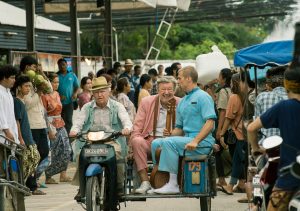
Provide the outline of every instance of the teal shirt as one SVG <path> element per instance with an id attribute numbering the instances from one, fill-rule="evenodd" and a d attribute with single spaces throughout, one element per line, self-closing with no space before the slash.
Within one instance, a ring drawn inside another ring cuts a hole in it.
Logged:
<path id="1" fill-rule="evenodd" d="M 69 104 L 73 102 L 72 97 L 73 94 L 75 89 L 76 89 L 79 87 L 79 83 L 77 78 L 75 74 L 72 72 L 67 72 L 67 74 L 65 75 L 61 74 L 63 73 L 58 72 L 59 80 L 59 84 L 58 91 L 60 95 L 62 104 L 64 105 Z"/>
<path id="2" fill-rule="evenodd" d="M 195 137 L 201 130 L 204 125 L 208 119 L 217 119 L 216 114 L 214 108 L 214 103 L 210 95 L 196 87 L 191 91 L 182 99 L 177 107 L 176 112 L 176 128 L 179 128 L 183 130 L 186 136 L 191 137 Z M 214 142 L 214 139 L 211 132 L 205 139 L 205 140 Z"/>

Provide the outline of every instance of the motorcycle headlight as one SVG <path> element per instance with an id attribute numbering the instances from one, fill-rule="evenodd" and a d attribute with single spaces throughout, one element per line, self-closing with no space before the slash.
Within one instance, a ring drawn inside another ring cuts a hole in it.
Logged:
<path id="1" fill-rule="evenodd" d="M 102 140 L 104 138 L 105 134 L 105 132 L 103 131 L 99 131 L 97 132 L 90 132 L 87 134 L 87 138 L 89 141 L 93 141 Z"/>

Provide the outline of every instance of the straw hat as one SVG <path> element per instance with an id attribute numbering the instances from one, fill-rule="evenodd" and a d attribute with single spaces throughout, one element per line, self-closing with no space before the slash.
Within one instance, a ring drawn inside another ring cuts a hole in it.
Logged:
<path id="1" fill-rule="evenodd" d="M 125 61 L 125 65 L 123 66 L 133 66 L 134 64 L 132 60 L 130 59 L 126 59 Z"/>
<path id="2" fill-rule="evenodd" d="M 101 76 L 97 78 L 94 78 L 92 81 L 92 87 L 91 91 L 102 89 L 109 88 L 112 86 L 106 82 L 108 81 L 104 78 L 106 77 Z"/>

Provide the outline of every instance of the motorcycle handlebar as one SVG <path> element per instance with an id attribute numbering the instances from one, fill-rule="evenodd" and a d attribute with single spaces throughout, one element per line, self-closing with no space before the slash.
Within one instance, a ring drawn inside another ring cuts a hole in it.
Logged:
<path id="1" fill-rule="evenodd" d="M 4 138 L 5 140 L 3 145 L 10 146 L 15 146 L 22 150 L 24 150 L 26 147 L 22 145 L 17 143 L 13 140 L 12 140 L 5 136 L 1 134 L 0 133 L 0 137 Z"/>
<path id="2" fill-rule="evenodd" d="M 112 132 L 111 135 L 103 139 L 98 140 L 101 141 L 113 139 L 116 139 L 121 136 L 122 136 L 122 132 L 120 131 L 114 131 L 116 132 Z M 87 138 L 83 136 L 86 135 L 90 132 L 83 133 L 79 132 L 76 136 L 72 137 L 70 137 L 68 138 L 74 139 L 78 139 L 80 141 L 82 140 L 79 138 L 84 138 L 82 139 L 87 140 Z"/>

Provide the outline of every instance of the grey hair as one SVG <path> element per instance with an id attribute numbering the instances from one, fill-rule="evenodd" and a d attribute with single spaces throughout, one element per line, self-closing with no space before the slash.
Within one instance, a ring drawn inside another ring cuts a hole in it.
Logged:
<path id="1" fill-rule="evenodd" d="M 159 78 L 158 77 L 157 84 L 158 88 L 159 86 L 159 84 L 162 83 L 173 83 L 174 91 L 176 88 L 177 82 L 175 78 L 172 76 L 163 76 Z"/>

